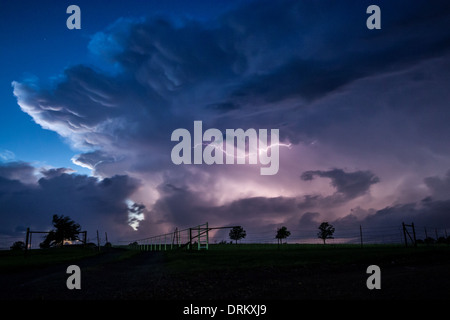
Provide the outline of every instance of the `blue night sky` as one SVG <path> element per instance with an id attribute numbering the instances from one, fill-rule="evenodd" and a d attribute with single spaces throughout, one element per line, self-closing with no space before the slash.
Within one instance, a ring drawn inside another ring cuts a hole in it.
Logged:
<path id="1" fill-rule="evenodd" d="M 17 100 L 11 93 L 11 81 L 16 80 L 38 79 L 45 82 L 49 81 L 66 68 L 78 64 L 99 64 L 105 68 L 109 67 L 90 53 L 88 49 L 89 42 L 95 33 L 104 29 L 118 19 L 126 17 L 137 18 L 153 14 L 168 14 L 176 16 L 187 16 L 202 20 L 211 19 L 242 1 L 216 1 L 205 4 L 205 1 L 136 1 L 129 3 L 122 1 L 80 1 L 76 3 L 82 11 L 82 30 L 69 30 L 66 26 L 66 21 L 69 16 L 66 12 L 67 7 L 73 3 L 69 1 L 21 1 L 4 1 L 0 3 L 1 49 L 2 72 L 0 76 L 0 92 L 2 99 L 2 106 L 0 110 L 0 147 L 4 157 L 30 162 L 36 162 L 42 165 L 68 167 L 86 174 L 90 172 L 79 166 L 74 166 L 70 160 L 75 152 L 55 132 L 44 130 L 18 108 Z"/>
<path id="2" fill-rule="evenodd" d="M 321 221 L 331 221 L 338 229 L 367 225 L 375 227 L 395 226 L 406 220 L 418 225 L 450 227 L 450 108 L 450 8 L 447 1 L 199 1 L 19 1 L 0 1 L 0 220 L 0 236 L 21 236 L 26 228 L 50 229 L 52 214 L 68 215 L 91 234 L 98 230 L 108 231 L 112 240 L 140 238 L 206 222 L 212 225 L 243 225 L 248 234 L 275 230 L 283 224 L 295 229 L 315 229 Z M 279 170 L 275 175 L 260 175 L 261 164 L 227 165 L 187 164 L 175 165 L 171 160 L 171 134 L 177 127 L 192 131 L 195 120 L 202 120 L 204 129 L 280 129 Z M 376 3 L 381 9 L 381 30 L 368 30 L 366 7 Z M 66 8 L 73 3 L 81 8 L 81 30 L 68 30 Z"/>

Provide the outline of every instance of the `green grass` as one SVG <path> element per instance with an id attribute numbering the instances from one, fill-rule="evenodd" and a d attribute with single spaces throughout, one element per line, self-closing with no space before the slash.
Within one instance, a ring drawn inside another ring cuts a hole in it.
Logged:
<path id="1" fill-rule="evenodd" d="M 343 244 L 284 244 L 280 246 L 273 244 L 212 244 L 207 251 L 185 250 L 163 251 L 164 267 L 168 271 L 176 273 L 187 273 L 194 272 L 249 269 L 255 268 L 312 267 L 321 265 L 332 266 L 345 266 L 357 264 L 376 264 L 429 263 L 450 262 L 450 245 L 420 246 L 416 248 L 395 245 L 365 245 L 362 249 L 359 245 Z M 98 251 L 93 248 L 73 247 L 63 247 L 65 248 L 39 249 L 29 251 L 26 256 L 23 251 L 0 251 L 0 272 L 6 272 L 23 270 L 48 266 L 77 260 L 98 255 Z M 120 261 L 128 259 L 141 252 L 137 250 L 127 250 L 123 248 L 115 248 L 116 252 L 110 261 Z"/>
<path id="2" fill-rule="evenodd" d="M 366 245 L 362 248 L 358 245 L 337 244 L 333 245 L 286 244 L 279 247 L 275 245 L 253 244 L 231 245 L 225 245 L 210 245 L 209 251 L 169 251 L 164 253 L 165 262 L 168 269 L 174 272 L 193 272 L 246 269 L 266 267 L 308 267 L 321 265 L 334 266 L 344 266 L 354 264 L 377 264 L 408 263 L 423 263 L 434 262 L 443 260 L 450 261 L 450 246 L 407 248 L 397 245 Z"/>
<path id="3" fill-rule="evenodd" d="M 13 271 L 17 271 L 34 268 L 47 266 L 76 260 L 97 255 L 98 251 L 92 248 L 74 247 L 53 248 L 47 249 L 41 249 L 29 250 L 28 252 L 20 251 L 0 251 L 0 272 Z"/>

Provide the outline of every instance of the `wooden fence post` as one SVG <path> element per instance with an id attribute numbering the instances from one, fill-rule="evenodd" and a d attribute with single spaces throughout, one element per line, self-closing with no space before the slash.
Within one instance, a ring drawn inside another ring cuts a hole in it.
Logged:
<path id="1" fill-rule="evenodd" d="M 404 222 L 402 222 L 403 234 L 404 235 L 405 247 L 409 246 L 407 244 L 406 230 Z"/>
<path id="2" fill-rule="evenodd" d="M 362 231 L 362 227 L 360 224 L 360 237 L 361 249 L 363 246 L 363 242 Z"/>
<path id="3" fill-rule="evenodd" d="M 25 251 L 29 250 L 28 249 L 29 244 L 30 228 L 27 228 L 26 236 Z"/>

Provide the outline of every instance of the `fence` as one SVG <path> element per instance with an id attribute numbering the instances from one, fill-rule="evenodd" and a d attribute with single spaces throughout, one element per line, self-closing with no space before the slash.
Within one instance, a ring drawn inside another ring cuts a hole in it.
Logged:
<path id="1" fill-rule="evenodd" d="M 333 235 L 333 239 L 326 239 L 326 243 L 334 244 L 343 243 L 364 245 L 365 244 L 394 244 L 405 245 L 410 244 L 413 237 L 412 230 L 407 228 L 411 236 L 411 239 L 406 233 L 406 244 L 405 241 L 405 233 L 402 224 L 394 226 L 379 226 L 375 227 L 360 225 L 352 227 L 345 227 L 335 226 L 335 231 Z M 435 243 L 450 242 L 446 227 L 419 226 L 414 225 L 415 235 L 417 242 L 430 244 Z M 322 244 L 323 240 L 318 238 L 317 234 L 319 230 L 318 228 L 297 228 L 291 229 L 287 224 L 286 227 L 292 234 L 282 242 L 302 244 Z M 276 234 L 276 230 L 269 231 L 247 231 L 246 237 L 239 242 L 243 243 L 277 244 Z M 216 243 L 231 242 L 227 234 L 219 233 L 210 238 L 210 243 Z"/>
<path id="2" fill-rule="evenodd" d="M 208 227 L 207 221 L 205 224 L 199 225 L 181 230 L 175 229 L 175 231 L 171 233 L 162 234 L 132 241 L 131 245 L 134 249 L 138 249 L 142 251 L 151 251 L 172 250 L 178 248 L 182 248 L 202 250 L 203 249 L 208 250 L 209 242 L 209 232 L 212 228 Z"/>
<path id="3" fill-rule="evenodd" d="M 209 227 L 207 221 L 205 224 L 199 225 L 181 230 L 175 229 L 175 231 L 171 233 L 162 234 L 132 241 L 133 242 L 127 241 L 132 248 L 144 251 L 153 251 L 170 250 L 182 248 L 202 250 L 208 250 L 210 241 L 210 230 L 229 229 L 236 227 L 234 226 Z"/>
<path id="4" fill-rule="evenodd" d="M 208 231 L 216 229 L 228 229 L 233 227 L 226 227 L 210 228 L 206 222 L 204 224 L 181 230 L 177 229 L 173 232 L 132 241 L 135 248 L 142 250 L 169 250 L 177 248 L 198 249 L 196 250 L 208 249 L 211 243 L 231 242 L 227 232 L 219 232 L 212 234 Z M 411 238 L 404 233 L 402 224 L 400 224 L 393 226 L 363 226 L 346 227 L 335 225 L 336 229 L 332 239 L 327 239 L 326 243 L 372 244 L 398 244 L 405 245 L 411 242 Z M 431 244 L 436 243 L 450 243 L 450 238 L 448 232 L 449 228 L 432 226 L 414 225 L 414 232 L 417 243 Z M 317 237 L 318 228 L 297 228 L 291 229 L 288 224 L 287 227 L 291 234 L 285 241 L 289 243 L 310 244 L 319 244 L 323 241 Z M 276 230 L 262 231 L 257 231 L 247 230 L 246 237 L 239 242 L 244 243 L 277 244 Z M 0 235 L 0 250 L 9 250 L 14 243 L 19 241 L 26 242 L 26 232 L 21 236 Z M 30 237 L 28 247 L 31 248 L 39 248 L 39 243 L 43 241 L 43 237 Z M 411 237 L 414 235 L 409 230 Z M 245 230 L 248 227 L 243 226 Z"/>
<path id="5" fill-rule="evenodd" d="M 41 244 L 44 240 L 46 236 L 51 232 L 49 231 L 40 231 L 30 230 L 30 228 L 26 228 L 28 229 L 20 236 L 0 235 L 0 250 L 10 250 L 13 245 L 20 242 L 23 244 L 23 249 L 27 250 L 30 249 L 39 249 Z M 79 231 L 80 239 L 81 240 L 75 241 L 64 240 L 63 243 L 68 244 L 87 243 L 87 231 Z"/>

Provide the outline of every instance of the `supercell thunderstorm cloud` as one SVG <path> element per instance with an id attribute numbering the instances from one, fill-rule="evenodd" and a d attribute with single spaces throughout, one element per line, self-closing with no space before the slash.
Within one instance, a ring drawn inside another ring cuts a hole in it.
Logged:
<path id="1" fill-rule="evenodd" d="M 412 221 L 428 225 L 450 227 L 450 43 L 450 8 L 445 1 L 390 2 L 378 1 L 383 11 L 382 30 L 367 30 L 365 10 L 370 3 L 347 0 L 344 5 L 331 1 L 246 1 L 209 18 L 150 12 L 134 17 L 118 17 L 86 38 L 84 47 L 99 65 L 75 61 L 47 79 L 37 78 L 10 78 L 16 106 L 44 130 L 55 132 L 73 151 L 71 168 L 52 167 L 52 158 L 47 159 L 48 168 L 17 159 L 0 162 L 0 234 L 18 234 L 28 227 L 49 229 L 52 214 L 68 215 L 93 234 L 96 229 L 106 230 L 117 239 L 136 238 L 173 231 L 175 227 L 196 225 L 208 221 L 210 225 L 241 225 L 250 230 L 273 230 L 282 225 L 301 228 L 316 228 L 321 221 L 329 221 L 338 226 L 390 226 Z M 173 164 L 170 153 L 177 142 L 171 141 L 171 133 L 178 128 L 192 130 L 194 121 L 202 121 L 204 130 L 214 127 L 224 133 L 230 128 L 279 129 L 279 142 L 290 148 L 279 148 L 279 168 L 275 175 L 260 175 L 260 164 Z M 88 169 L 92 174 L 77 174 L 77 168 Z"/>

